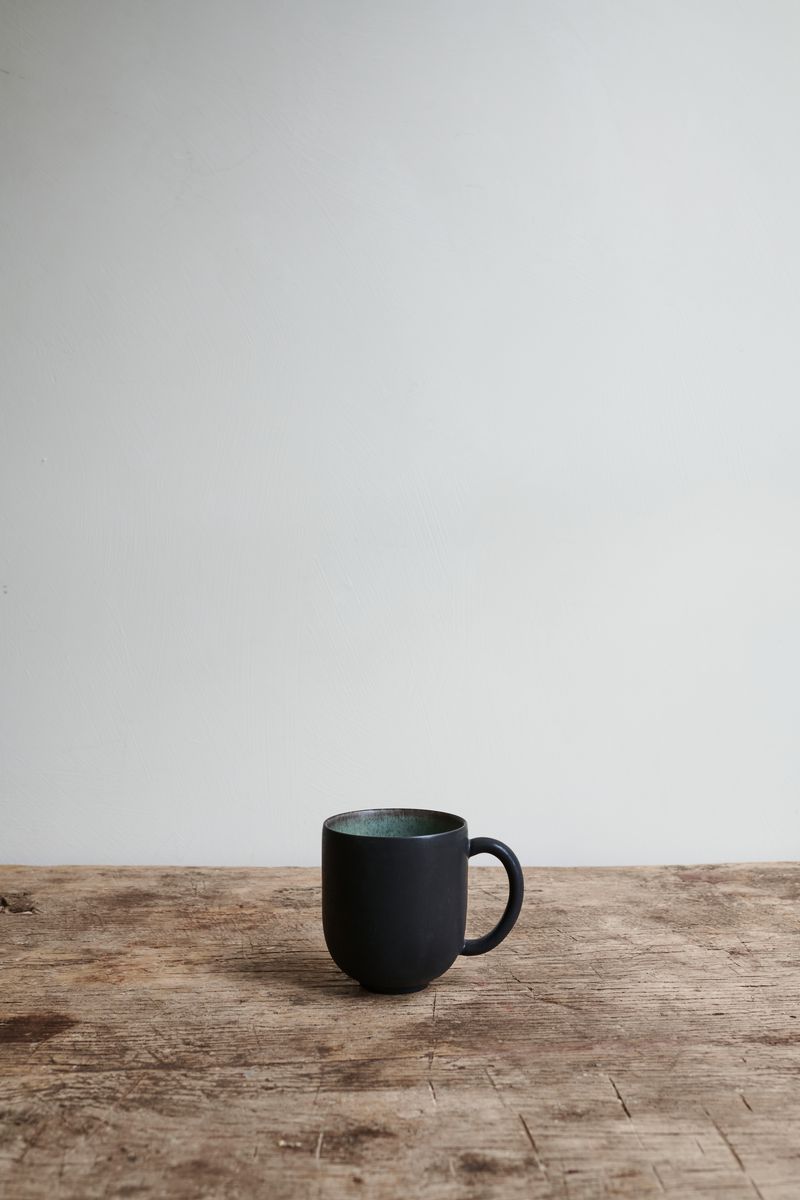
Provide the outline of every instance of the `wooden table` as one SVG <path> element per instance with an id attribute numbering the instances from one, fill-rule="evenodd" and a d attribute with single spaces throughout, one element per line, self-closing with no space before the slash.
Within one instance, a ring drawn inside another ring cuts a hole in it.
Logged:
<path id="1" fill-rule="evenodd" d="M 401 997 L 369 996 L 338 972 L 326 954 L 320 926 L 317 870 L 0 868 L 0 1192 L 5 1200 L 33 1197 L 283 1197 L 490 1198 L 698 1197 L 797 1200 L 800 1196 L 800 865 L 528 870 L 526 905 L 517 928 L 502 946 L 485 957 L 463 959 L 425 992 Z M 472 867 L 470 933 L 485 930 L 499 913 L 506 888 L 502 871 Z"/>

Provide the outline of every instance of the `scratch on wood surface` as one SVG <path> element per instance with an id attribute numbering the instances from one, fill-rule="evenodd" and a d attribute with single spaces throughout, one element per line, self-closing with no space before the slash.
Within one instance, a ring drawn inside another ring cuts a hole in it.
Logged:
<path id="1" fill-rule="evenodd" d="M 727 1147 L 730 1153 L 743 1173 L 748 1174 L 742 1160 L 726 1133 L 716 1120 L 707 1109 L 703 1109 L 720 1137 Z"/>
<path id="2" fill-rule="evenodd" d="M 762 1194 L 758 1186 L 747 1168 L 728 1135 L 718 1122 L 706 1108 L 704 1110 L 709 1119 L 728 1149 L 737 1164 L 739 1169 L 743 1173 L 759 1200 L 763 1200 Z"/>
<path id="3" fill-rule="evenodd" d="M 631 1114 L 626 1102 L 613 1078 L 608 1076 L 610 1082 L 627 1118 L 632 1120 Z"/>
<path id="4" fill-rule="evenodd" d="M 429 1083 L 430 1085 L 433 1066 L 436 1050 L 436 1017 L 437 991 L 434 989 L 432 1004 L 431 1025 L 431 1047 L 428 1053 L 428 1065 Z"/>
<path id="5" fill-rule="evenodd" d="M 518 1114 L 522 1126 L 532 1149 L 536 1165 L 540 1172 L 546 1177 L 548 1176 L 548 1170 L 540 1155 L 536 1142 L 526 1121 L 522 1114 Z"/>

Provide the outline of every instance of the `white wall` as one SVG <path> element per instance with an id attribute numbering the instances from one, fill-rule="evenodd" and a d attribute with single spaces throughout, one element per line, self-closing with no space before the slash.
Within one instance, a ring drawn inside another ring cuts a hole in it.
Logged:
<path id="1" fill-rule="evenodd" d="M 0 859 L 36 862 L 315 863 L 322 817 L 352 806 L 414 804 L 460 811 L 476 833 L 506 838 L 529 863 L 604 863 L 779 858 L 800 854 L 798 683 L 800 676 L 800 7 L 792 0 L 600 0 L 515 3 L 192 0 L 144 4 L 2 0 L 0 32 L 0 205 L 2 397 L 0 404 Z"/>

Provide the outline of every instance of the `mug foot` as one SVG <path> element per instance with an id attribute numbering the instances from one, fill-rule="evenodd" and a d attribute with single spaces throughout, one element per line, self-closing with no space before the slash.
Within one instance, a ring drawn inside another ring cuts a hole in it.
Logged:
<path id="1" fill-rule="evenodd" d="M 424 990 L 428 985 L 428 983 L 403 988 L 391 987 L 384 987 L 361 983 L 360 986 L 365 990 L 372 993 L 381 994 L 409 994 L 418 992 Z"/>

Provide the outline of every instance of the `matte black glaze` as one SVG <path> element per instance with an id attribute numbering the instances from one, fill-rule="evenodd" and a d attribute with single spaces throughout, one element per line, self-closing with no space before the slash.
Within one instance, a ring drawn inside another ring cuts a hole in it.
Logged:
<path id="1" fill-rule="evenodd" d="M 475 955 L 491 950 L 507 936 L 521 911 L 524 887 L 520 864 L 511 850 L 498 840 L 481 838 L 470 841 L 465 820 L 452 814 L 416 809 L 375 809 L 335 815 L 324 822 L 322 838 L 322 900 L 324 936 L 332 958 L 343 971 L 371 991 L 399 993 L 417 991 L 445 972 L 460 954 Z M 509 876 L 510 892 L 505 912 L 495 929 L 485 936 L 465 942 L 468 858 L 484 851 L 500 858 Z"/>

